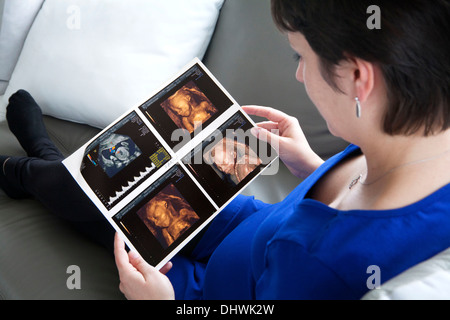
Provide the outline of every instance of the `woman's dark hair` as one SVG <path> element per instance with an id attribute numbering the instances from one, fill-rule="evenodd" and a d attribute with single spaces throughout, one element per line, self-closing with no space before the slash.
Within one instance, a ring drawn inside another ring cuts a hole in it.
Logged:
<path id="1" fill-rule="evenodd" d="M 277 25 L 281 30 L 302 33 L 321 61 L 321 75 L 335 90 L 340 91 L 336 83 L 335 68 L 340 62 L 352 56 L 377 64 L 381 69 L 386 83 L 389 104 L 384 117 L 383 130 L 390 135 L 402 134 L 406 135 L 413 134 L 424 128 L 424 134 L 429 135 L 450 128 L 450 0 L 292 0 L 272 0 L 272 14 Z M 368 8 L 375 4 L 380 10 L 381 28 L 369 28 L 367 23 L 372 14 Z"/>

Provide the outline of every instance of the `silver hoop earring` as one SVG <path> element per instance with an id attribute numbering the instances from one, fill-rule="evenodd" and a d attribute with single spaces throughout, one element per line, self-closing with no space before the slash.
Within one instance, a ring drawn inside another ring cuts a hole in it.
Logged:
<path id="1" fill-rule="evenodd" d="M 357 118 L 361 118 L 361 104 L 358 97 L 355 98 L 356 104 L 356 116 Z"/>

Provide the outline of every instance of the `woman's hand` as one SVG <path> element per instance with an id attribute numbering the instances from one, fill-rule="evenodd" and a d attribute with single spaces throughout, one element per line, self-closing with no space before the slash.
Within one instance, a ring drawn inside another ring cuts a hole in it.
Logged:
<path id="1" fill-rule="evenodd" d="M 154 267 L 150 266 L 138 253 L 131 251 L 127 254 L 124 243 L 116 232 L 114 247 L 115 259 L 119 273 L 120 281 L 120 289 L 127 299 L 134 300 L 172 300 L 175 298 L 173 288 L 169 280 L 165 275 L 173 266 L 170 262 L 163 267 L 161 271 L 157 271 Z"/>
<path id="2" fill-rule="evenodd" d="M 278 150 L 280 158 L 283 162 L 294 175 L 302 179 L 307 177 L 321 165 L 323 161 L 311 148 L 301 128 L 297 119 L 273 108 L 257 106 L 243 106 L 244 111 L 251 115 L 262 117 L 268 119 L 269 121 L 258 123 L 256 129 L 251 130 L 259 139 L 266 141 L 274 146 L 278 146 Z"/>

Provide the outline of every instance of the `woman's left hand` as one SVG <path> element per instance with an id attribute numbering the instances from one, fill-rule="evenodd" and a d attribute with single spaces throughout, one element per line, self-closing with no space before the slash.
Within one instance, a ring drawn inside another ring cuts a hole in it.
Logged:
<path id="1" fill-rule="evenodd" d="M 124 242 L 116 232 L 114 246 L 114 250 L 116 265 L 118 269 L 120 280 L 120 289 L 127 299 L 132 300 L 173 300 L 175 297 L 174 291 L 169 279 L 164 275 L 170 270 L 172 266 L 171 262 L 168 263 L 159 271 L 150 265 L 137 253 L 133 251 L 126 252 Z"/>

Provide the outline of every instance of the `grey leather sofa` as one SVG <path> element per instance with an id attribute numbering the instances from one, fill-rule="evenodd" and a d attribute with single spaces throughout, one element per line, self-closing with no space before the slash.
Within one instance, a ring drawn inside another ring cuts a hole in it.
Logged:
<path id="1" fill-rule="evenodd" d="M 113 256 L 102 247 L 80 235 L 66 222 L 53 216 L 35 200 L 12 201 L 0 191 L 0 299 L 124 299 L 118 288 L 119 280 Z M 275 27 L 271 18 L 269 0 L 226 0 L 204 62 L 213 73 L 241 105 L 252 104 L 272 106 L 298 117 L 313 149 L 325 159 L 344 149 L 346 143 L 330 135 L 325 124 L 308 98 L 302 85 L 295 81 L 296 63 L 292 58 L 293 53 L 285 37 Z M 243 192 L 270 203 L 281 201 L 300 181 L 291 175 L 281 163 L 277 174 L 261 176 Z M 65 155 L 69 155 L 97 133 L 98 129 L 47 117 L 45 121 L 51 137 Z M 4 121 L 0 126 L 0 154 L 15 155 L 25 155 Z M 70 279 L 72 265 L 79 266 L 81 289 L 71 289 L 67 284 Z"/>

